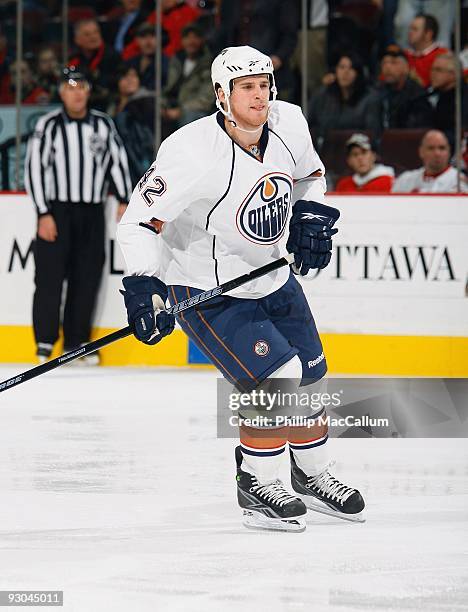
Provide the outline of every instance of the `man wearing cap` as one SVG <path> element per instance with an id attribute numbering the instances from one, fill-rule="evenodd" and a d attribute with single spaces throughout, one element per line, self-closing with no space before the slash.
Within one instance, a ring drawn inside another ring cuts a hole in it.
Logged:
<path id="1" fill-rule="evenodd" d="M 67 68 L 62 77 L 59 92 L 63 106 L 41 117 L 28 144 L 25 173 L 26 188 L 36 207 L 38 217 L 37 234 L 35 246 L 36 286 L 33 303 L 33 322 L 38 358 L 42 361 L 48 358 L 58 337 L 63 281 L 67 278 L 67 292 L 63 318 L 64 347 L 66 352 L 77 348 L 89 341 L 92 317 L 104 262 L 104 207 L 110 183 L 120 202 L 119 213 L 121 217 L 132 193 L 126 153 L 112 121 L 106 114 L 87 108 L 91 85 L 82 73 Z"/>
<path id="2" fill-rule="evenodd" d="M 425 90 L 409 77 L 409 66 L 407 58 L 402 49 L 395 45 L 390 45 L 384 51 L 381 62 L 381 74 L 382 82 L 379 88 L 381 125 L 382 129 L 403 128 L 413 128 L 430 127 L 431 123 L 432 110 L 428 102 L 424 97 Z"/>
<path id="3" fill-rule="evenodd" d="M 353 172 L 353 176 L 347 176 L 340 179 L 336 187 L 336 192 L 345 192 L 349 193 L 360 192 L 371 192 L 390 193 L 394 178 L 394 169 L 390 167 L 376 162 L 377 155 L 373 149 L 371 142 L 368 136 L 360 133 L 356 133 L 351 136 L 346 143 L 346 152 L 347 156 L 346 161 Z"/>

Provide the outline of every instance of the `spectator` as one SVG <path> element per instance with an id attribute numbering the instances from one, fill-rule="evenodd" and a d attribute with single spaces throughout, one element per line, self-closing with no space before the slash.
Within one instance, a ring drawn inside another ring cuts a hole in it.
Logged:
<path id="1" fill-rule="evenodd" d="M 49 100 L 49 95 L 45 90 L 38 86 L 30 66 L 28 62 L 24 60 L 20 62 L 21 84 L 21 104 L 26 105 L 33 105 L 48 104 Z M 15 104 L 16 80 L 16 71 L 18 63 L 15 61 L 9 66 L 9 85 L 8 90 L 5 94 L 4 104 Z"/>
<path id="2" fill-rule="evenodd" d="M 299 12 L 296 2 L 284 2 L 284 0 L 253 0 L 249 2 L 240 2 L 236 0 L 222 0 L 220 11 L 220 25 L 210 43 L 213 53 L 218 53 L 225 47 L 236 45 L 249 45 L 270 56 L 275 70 L 275 79 L 280 98 L 284 100 L 293 99 L 294 95 L 294 76 L 290 66 L 291 58 L 297 45 L 299 24 Z"/>
<path id="3" fill-rule="evenodd" d="M 140 87 L 140 80 L 135 68 L 125 65 L 120 69 L 117 77 L 119 96 L 116 107 L 113 109 L 115 117 L 115 124 L 127 152 L 132 184 L 133 188 L 151 164 L 154 158 L 154 93 Z"/>
<path id="4" fill-rule="evenodd" d="M 450 53 L 437 56 L 431 68 L 431 83 L 428 89 L 428 99 L 433 109 L 433 113 L 431 125 L 435 128 L 444 132 L 446 135 L 452 148 L 454 147 L 455 135 L 455 93 L 457 73 L 457 68 L 455 57 Z M 468 124 L 468 97 L 467 86 L 462 80 L 462 127 L 466 128 Z"/>
<path id="5" fill-rule="evenodd" d="M 133 40 L 136 34 L 136 31 L 140 24 L 146 20 L 148 13 L 142 5 L 142 0 L 121 0 L 120 5 L 114 8 L 107 16 L 107 21 L 104 32 L 106 40 L 112 45 L 117 53 L 122 54 L 124 50 Z"/>
<path id="6" fill-rule="evenodd" d="M 162 30 L 168 34 L 167 41 L 162 40 L 164 54 L 168 57 L 172 56 L 181 49 L 181 32 L 185 26 L 197 20 L 201 13 L 200 9 L 196 7 L 190 6 L 183 0 L 162 0 Z M 122 57 L 126 60 L 132 58 L 140 52 L 136 41 L 127 46 L 124 51 Z M 156 23 L 156 10 L 149 15 L 147 22 L 153 25 Z"/>
<path id="7" fill-rule="evenodd" d="M 205 39 L 199 28 L 195 25 L 188 25 L 182 33 L 182 50 L 170 59 L 168 82 L 163 92 L 164 100 L 164 118 L 175 122 L 180 127 L 195 120 L 207 115 L 214 107 L 214 100 L 211 76 L 211 67 L 212 57 L 205 43 Z"/>
<path id="8" fill-rule="evenodd" d="M 109 105 L 106 113 L 115 118 L 118 114 L 122 112 L 130 99 L 134 95 L 140 90 L 140 80 L 136 69 L 128 64 L 122 64 L 118 69 L 116 74 L 117 88 L 117 92 L 115 97 Z"/>
<path id="9" fill-rule="evenodd" d="M 181 34 L 185 26 L 197 20 L 201 13 L 200 9 L 189 5 L 183 0 L 162 0 L 162 26 L 168 34 L 169 38 L 168 44 L 164 48 L 164 52 L 169 58 L 181 49 Z M 148 20 L 151 23 L 156 23 L 156 11 L 153 11 Z"/>
<path id="10" fill-rule="evenodd" d="M 39 51 L 37 57 L 37 82 L 40 87 L 47 92 L 50 102 L 59 102 L 59 96 L 58 92 L 59 86 L 60 72 L 59 63 L 54 49 L 50 46 L 46 46 Z"/>
<path id="11" fill-rule="evenodd" d="M 448 52 L 448 49 L 441 46 L 436 42 L 439 27 L 436 19 L 430 15 L 418 15 L 411 23 L 409 30 L 408 39 L 411 48 L 405 50 L 406 55 L 409 63 L 411 76 L 424 87 L 428 87 L 430 80 L 430 71 L 432 64 L 437 56 Z"/>
<path id="12" fill-rule="evenodd" d="M 86 19 L 76 23 L 74 31 L 74 39 L 78 50 L 76 55 L 70 59 L 69 65 L 86 74 L 91 86 L 90 104 L 94 109 L 105 110 L 108 104 L 110 93 L 115 84 L 115 70 L 120 58 L 114 50 L 104 43 L 98 22 L 94 19 Z"/>
<path id="13" fill-rule="evenodd" d="M 403 172 L 395 181 L 391 192 L 398 193 L 449 193 L 457 191 L 457 170 L 449 165 L 450 149 L 446 136 L 438 130 L 430 130 L 424 136 L 419 147 L 419 154 L 424 166 L 416 170 Z M 464 192 L 468 191 L 466 180 L 463 178 L 461 188 Z"/>
<path id="14" fill-rule="evenodd" d="M 440 26 L 438 39 L 444 47 L 450 47 L 451 37 L 455 16 L 455 2 L 451 0 L 399 0 L 398 9 L 395 18 L 395 23 L 396 41 L 399 46 L 403 47 L 407 44 L 409 27 L 412 21 L 423 9 L 435 17 Z"/>
<path id="15" fill-rule="evenodd" d="M 376 163 L 377 155 L 368 136 L 357 133 L 351 136 L 346 143 L 346 160 L 349 166 L 354 173 L 352 176 L 347 176 L 340 179 L 334 191 L 351 193 L 356 192 L 373 192 L 390 193 L 394 178 L 394 169 L 379 163 Z"/>
<path id="16" fill-rule="evenodd" d="M 328 131 L 332 129 L 356 129 L 377 131 L 379 127 L 379 119 L 377 110 L 377 95 L 369 86 L 364 75 L 364 68 L 362 62 L 358 56 L 345 54 L 341 56 L 335 68 L 335 81 L 329 85 L 323 86 L 311 100 L 309 110 L 309 124 L 314 130 L 318 146 L 321 147 Z"/>
<path id="17" fill-rule="evenodd" d="M 384 52 L 381 62 L 381 75 L 382 81 L 379 87 L 380 101 L 380 121 L 382 129 L 401 128 L 411 128 L 430 127 L 431 123 L 432 109 L 425 96 L 424 89 L 409 77 L 409 66 L 407 58 L 403 50 L 395 45 L 390 45 Z"/>
<path id="18" fill-rule="evenodd" d="M 136 41 L 140 53 L 128 61 L 128 65 L 134 67 L 138 74 L 140 80 L 140 84 L 147 89 L 153 91 L 155 90 L 155 54 L 157 46 L 155 27 L 150 24 L 145 22 L 139 26 L 136 36 Z M 167 58 L 163 54 L 162 59 L 162 84 L 165 85 L 167 80 L 168 64 Z"/>

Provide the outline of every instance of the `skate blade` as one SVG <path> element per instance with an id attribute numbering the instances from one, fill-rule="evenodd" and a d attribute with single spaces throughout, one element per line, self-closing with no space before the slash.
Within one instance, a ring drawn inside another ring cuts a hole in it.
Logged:
<path id="1" fill-rule="evenodd" d="M 320 513 L 330 516 L 334 517 L 350 522 L 362 523 L 366 522 L 366 518 L 363 512 L 361 512 L 354 514 L 346 514 L 335 510 L 315 499 L 311 499 L 309 496 L 301 495 L 297 495 L 304 503 L 309 510 Z"/>
<path id="2" fill-rule="evenodd" d="M 243 510 L 243 525 L 249 529 L 273 531 L 278 531 L 295 532 L 299 533 L 305 531 L 306 527 L 304 516 L 296 517 L 292 517 L 285 519 L 279 519 L 271 518 L 257 512 L 247 510 Z"/>

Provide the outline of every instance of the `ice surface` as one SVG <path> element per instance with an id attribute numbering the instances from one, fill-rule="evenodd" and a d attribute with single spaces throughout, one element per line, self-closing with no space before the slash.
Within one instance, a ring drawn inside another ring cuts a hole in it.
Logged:
<path id="1" fill-rule="evenodd" d="M 149 369 L 99 369 L 68 366 L 0 394 L 0 589 L 64 590 L 64 610 L 80 612 L 231 611 L 370 611 L 421 610 L 438 612 L 468 610 L 468 445 L 466 440 L 339 439 L 329 441 L 338 477 L 360 489 L 367 500 L 367 523 L 353 524 L 317 514 L 309 515 L 306 533 L 259 533 L 244 529 L 236 503 L 233 452 L 235 440 L 216 440 L 215 373 L 208 371 Z M 26 368 L 20 367 L 0 368 L 0 381 Z"/>

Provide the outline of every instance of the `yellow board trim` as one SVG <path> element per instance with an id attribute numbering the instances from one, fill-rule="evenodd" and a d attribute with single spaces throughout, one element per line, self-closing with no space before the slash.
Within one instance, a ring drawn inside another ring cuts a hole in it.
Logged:
<path id="1" fill-rule="evenodd" d="M 102 365 L 107 366 L 140 365 L 157 366 L 161 365 L 170 366 L 186 366 L 188 361 L 188 343 L 186 335 L 180 330 L 176 330 L 160 344 L 154 346 L 148 346 L 138 341 L 132 336 L 117 341 L 104 348 L 100 352 Z M 32 328 L 27 326 L 0 326 L 0 362 L 19 363 L 37 363 L 35 355 L 35 343 Z M 97 339 L 114 331 L 116 329 L 98 328 L 93 330 L 92 339 Z M 58 357 L 61 353 L 63 343 L 60 339 L 55 345 L 52 357 Z"/>
<path id="2" fill-rule="evenodd" d="M 344 334 L 321 334 L 330 373 L 369 375 L 406 376 L 468 377 L 468 337 L 399 336 Z M 176 330 L 161 343 L 153 347 L 146 346 L 136 340 L 131 336 L 112 344 L 101 351 L 102 365 L 111 366 L 134 365 L 145 365 L 186 366 L 188 362 L 188 339 L 181 330 Z M 30 326 L 0 326 L 0 363 L 36 363 L 34 337 Z M 114 329 L 98 328 L 93 331 L 93 339 L 111 333 Z M 55 348 L 53 356 L 59 356 L 61 347 L 60 341 Z"/>
<path id="3" fill-rule="evenodd" d="M 330 373 L 393 376 L 468 377 L 468 337 L 362 335 L 355 334 L 320 334 Z"/>

